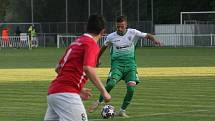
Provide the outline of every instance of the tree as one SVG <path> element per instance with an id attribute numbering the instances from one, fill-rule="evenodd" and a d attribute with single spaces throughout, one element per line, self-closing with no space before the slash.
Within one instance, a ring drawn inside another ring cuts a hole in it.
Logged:
<path id="1" fill-rule="evenodd" d="M 30 11 L 31 9 L 30 4 L 31 6 L 30 2 L 32 1 L 28 0 L 9 0 L 9 5 L 6 12 L 6 17 L 5 19 L 9 22 L 30 22 L 31 20 L 31 13 Z"/>
<path id="2" fill-rule="evenodd" d="M 1 2 L 0 7 L 0 21 L 3 21 L 6 15 L 6 8 L 7 8 L 9 4 L 8 0 L 0 0 L 0 4 Z"/>
<path id="3" fill-rule="evenodd" d="M 179 23 L 180 17 L 180 11 L 208 11 L 215 10 L 215 0 L 153 0 L 154 2 L 153 10 L 154 10 L 154 24 L 160 24 Z M 65 11 L 65 0 L 34 0 L 34 22 L 64 22 L 66 17 Z M 10 22 L 31 22 L 31 0 L 0 0 L 0 19 L 6 18 Z M 88 15 L 88 1 L 84 0 L 68 0 L 68 21 L 79 22 L 87 21 Z M 107 19 L 107 21 L 115 21 L 116 16 L 120 15 L 121 10 L 120 9 L 120 0 L 103 0 L 103 14 Z M 123 4 L 122 9 L 123 14 L 127 16 L 129 21 L 138 21 L 137 14 L 137 0 L 122 0 Z M 139 17 L 140 21 L 145 20 L 151 20 L 151 0 L 139 0 Z M 91 13 L 101 13 L 101 0 L 91 0 Z"/>
<path id="4" fill-rule="evenodd" d="M 180 19 L 180 12 L 185 11 L 210 11 L 212 10 L 212 6 L 210 6 L 210 3 L 212 3 L 212 0 L 156 0 L 158 1 L 154 1 L 154 6 L 155 12 L 154 17 L 155 15 L 155 23 L 158 24 L 164 24 L 175 23 L 179 23 Z"/>

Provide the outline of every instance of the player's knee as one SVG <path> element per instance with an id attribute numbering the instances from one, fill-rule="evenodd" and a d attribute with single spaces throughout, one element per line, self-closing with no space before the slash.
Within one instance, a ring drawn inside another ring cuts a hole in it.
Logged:
<path id="1" fill-rule="evenodd" d="M 136 86 L 136 82 L 134 81 L 129 81 L 127 84 L 127 86 Z"/>
<path id="2" fill-rule="evenodd" d="M 127 86 L 127 93 L 132 94 L 133 94 L 135 90 L 135 86 Z"/>
<path id="3" fill-rule="evenodd" d="M 116 80 L 112 79 L 109 79 L 107 82 L 106 86 L 113 88 L 116 84 Z"/>

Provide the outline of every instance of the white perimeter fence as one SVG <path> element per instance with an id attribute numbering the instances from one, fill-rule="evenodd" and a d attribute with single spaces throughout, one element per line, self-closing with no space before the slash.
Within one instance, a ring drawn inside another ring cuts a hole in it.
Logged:
<path id="1" fill-rule="evenodd" d="M 0 39 L 0 47 L 2 48 L 6 48 L 10 47 L 15 48 L 28 48 L 30 47 L 29 42 L 29 36 L 26 34 L 21 35 L 23 34 L 19 35 L 21 36 L 1 36 Z"/>
<path id="2" fill-rule="evenodd" d="M 154 36 L 158 39 L 159 39 L 164 47 L 215 47 L 215 34 L 158 34 Z M 57 48 L 66 47 L 78 37 L 79 36 L 63 35 L 57 35 Z M 137 42 L 137 47 L 151 47 L 156 46 L 149 40 L 143 39 L 139 39 Z M 106 36 L 103 36 L 101 40 L 97 43 L 101 46 L 104 43 Z"/>
<path id="3" fill-rule="evenodd" d="M 164 47 L 215 47 L 215 34 L 158 34 L 154 36 L 158 39 L 159 39 Z M 34 39 L 33 37 L 31 44 L 32 42 L 32 47 L 38 47 L 36 46 L 43 47 L 55 47 L 59 48 L 66 47 L 78 37 L 79 36 L 65 35 L 57 35 L 41 36 L 41 34 Z M 6 48 L 10 47 L 17 48 L 30 48 L 29 39 L 30 39 L 28 35 L 24 34 L 26 35 L 16 36 L 6 36 L 8 37 L 1 36 L 0 39 L 0 48 Z M 142 39 L 141 38 L 137 40 L 137 47 L 151 47 L 155 46 L 150 40 Z M 101 40 L 97 43 L 101 46 L 104 42 L 106 38 L 106 36 L 103 36 Z"/>

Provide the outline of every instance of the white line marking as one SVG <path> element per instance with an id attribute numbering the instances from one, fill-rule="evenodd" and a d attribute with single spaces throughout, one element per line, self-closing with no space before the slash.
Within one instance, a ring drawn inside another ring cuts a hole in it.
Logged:
<path id="1" fill-rule="evenodd" d="M 177 112 L 163 113 L 159 113 L 149 114 L 141 115 L 145 117 L 148 116 L 152 116 L 165 115 L 177 114 L 190 113 L 203 112 L 208 112 L 208 110 L 190 110 L 192 111 L 187 111 Z M 135 117 L 136 117 L 136 116 L 135 115 Z"/>
<path id="2" fill-rule="evenodd" d="M 135 115 L 134 117 L 130 117 L 133 118 L 147 117 L 150 116 L 155 116 L 168 115 L 177 114 L 190 113 L 203 112 L 208 112 L 208 110 L 190 110 L 192 111 L 187 111 L 177 112 L 163 113 L 155 113 L 149 114 L 139 115 Z M 89 121 L 98 121 L 103 120 L 105 119 L 89 119 Z M 124 118 L 122 117 L 114 117 L 117 118 Z"/>

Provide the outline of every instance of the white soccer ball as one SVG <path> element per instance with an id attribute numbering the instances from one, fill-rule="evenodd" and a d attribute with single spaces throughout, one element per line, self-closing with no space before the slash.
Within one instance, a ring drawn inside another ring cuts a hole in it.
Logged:
<path id="1" fill-rule="evenodd" d="M 101 114 L 102 118 L 106 119 L 113 118 L 114 118 L 115 112 L 115 108 L 111 105 L 105 105 L 102 109 Z"/>

